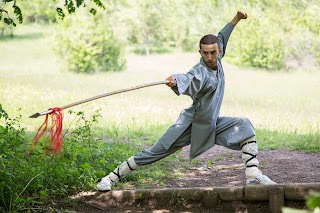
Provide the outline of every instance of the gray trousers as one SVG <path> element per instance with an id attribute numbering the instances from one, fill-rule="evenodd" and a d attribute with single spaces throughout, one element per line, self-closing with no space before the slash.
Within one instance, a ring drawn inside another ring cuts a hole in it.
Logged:
<path id="1" fill-rule="evenodd" d="M 251 123 L 248 118 L 228 117 L 219 117 L 217 121 L 215 144 L 223 146 L 232 149 L 236 150 L 240 150 L 240 143 L 248 138 L 252 138 L 255 134 L 253 127 Z M 191 124 L 180 136 L 169 148 L 170 149 L 165 149 L 160 141 L 156 142 L 153 146 L 142 151 L 134 156 L 134 160 L 138 166 L 147 165 L 153 163 L 162 159 L 172 154 L 180 149 L 185 146 L 190 145 L 191 139 Z"/>

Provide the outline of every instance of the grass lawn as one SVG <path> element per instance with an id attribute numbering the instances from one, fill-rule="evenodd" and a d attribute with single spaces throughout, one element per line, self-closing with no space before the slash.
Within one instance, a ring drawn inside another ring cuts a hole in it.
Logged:
<path id="1" fill-rule="evenodd" d="M 91 75 L 71 73 L 64 69 L 61 58 L 56 57 L 52 50 L 52 36 L 55 28 L 38 25 L 30 26 L 19 26 L 16 30 L 16 37 L 11 40 L 5 39 L 0 41 L 0 56 L 1 60 L 0 73 L 0 98 L 3 107 L 11 116 L 22 115 L 21 125 L 33 134 L 43 121 L 44 117 L 33 119 L 28 118 L 31 114 L 44 111 L 51 107 L 63 106 L 87 98 L 112 91 L 151 82 L 164 80 L 168 76 L 174 73 L 185 73 L 200 59 L 196 49 L 194 54 L 179 53 L 163 55 L 152 55 L 148 57 L 131 55 L 127 55 L 127 70 L 119 72 L 99 73 Z M 240 68 L 224 63 L 226 79 L 226 90 L 221 114 L 231 116 L 244 116 L 250 118 L 258 133 L 258 138 L 264 148 L 283 148 L 291 144 L 293 139 L 295 144 L 304 143 L 306 138 L 319 144 L 320 101 L 319 97 L 320 85 L 320 72 L 307 70 L 297 70 L 289 72 L 267 72 L 259 70 Z M 121 135 L 131 132 L 136 132 L 142 134 L 150 134 L 155 138 L 159 137 L 176 118 L 181 110 L 191 104 L 191 99 L 183 96 L 178 97 L 167 87 L 161 85 L 108 97 L 71 108 L 76 111 L 84 111 L 87 115 L 100 108 L 102 117 L 96 127 L 102 135 L 116 132 Z M 64 126 L 68 126 L 73 119 L 65 112 Z M 320 147 L 315 145 L 313 152 Z M 233 46 L 228 46 L 230 52 Z"/>

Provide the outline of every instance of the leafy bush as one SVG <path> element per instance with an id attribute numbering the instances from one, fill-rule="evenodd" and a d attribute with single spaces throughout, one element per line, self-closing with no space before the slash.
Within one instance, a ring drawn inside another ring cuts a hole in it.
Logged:
<path id="1" fill-rule="evenodd" d="M 10 118 L 8 114 L 3 110 L 0 103 L 0 166 L 0 191 L 2 195 L 0 199 L 0 206 L 4 206 L 8 210 L 9 210 L 15 207 L 16 202 L 19 198 L 23 190 L 24 185 L 16 184 L 16 181 L 20 182 L 24 174 L 22 173 L 28 171 L 20 171 L 19 168 L 23 163 L 18 158 L 23 157 L 23 153 L 21 152 L 21 148 L 24 142 L 24 137 L 25 129 L 20 127 L 19 122 L 20 117 L 14 118 Z"/>
<path id="2" fill-rule="evenodd" d="M 191 35 L 187 37 L 182 41 L 181 47 L 182 45 L 182 50 L 186 52 L 194 52 L 198 50 L 199 48 L 199 41 L 201 37 L 199 36 L 193 36 Z"/>
<path id="3" fill-rule="evenodd" d="M 284 67 L 284 50 L 283 43 L 282 39 L 275 28 L 263 18 L 260 19 L 253 17 L 247 21 L 248 22 L 237 29 L 232 36 L 233 37 L 230 41 L 235 48 L 227 53 L 229 59 L 234 63 L 241 65 L 257 67 L 269 69 L 280 69 Z M 242 38 L 245 37 L 245 40 Z"/>
<path id="4" fill-rule="evenodd" d="M 310 63 L 310 61 L 304 59 L 310 57 L 314 57 L 319 65 L 320 63 L 320 55 L 318 50 L 318 46 L 320 45 L 319 37 L 320 33 L 320 25 L 316 17 L 317 10 L 319 12 L 320 6 L 315 4 L 310 4 L 300 12 L 292 13 L 292 24 L 287 25 L 286 21 L 283 27 L 285 29 L 284 36 L 286 55 L 287 60 L 295 60 L 300 66 L 304 63 Z"/>
<path id="5" fill-rule="evenodd" d="M 318 48 L 320 44 L 319 38 L 320 32 L 320 24 L 318 18 L 318 12 L 320 9 L 320 5 L 310 5 L 304 12 L 304 14 L 299 17 L 298 21 L 297 21 L 299 25 L 306 26 L 313 34 L 314 32 L 314 38 L 315 39 L 311 40 L 313 44 L 311 49 L 313 54 L 315 57 L 318 64 L 320 65 L 320 54 L 318 50 Z"/>
<path id="6" fill-rule="evenodd" d="M 320 5 L 312 4 L 302 12 L 298 18 L 298 20 L 296 21 L 299 25 L 306 26 L 310 31 L 316 33 L 314 34 L 320 35 L 320 25 L 318 17 L 318 13 L 320 9 Z"/>
<path id="7" fill-rule="evenodd" d="M 39 142 L 38 146 L 34 148 L 28 157 L 26 153 L 30 146 L 27 144 L 25 129 L 20 127 L 19 122 L 20 116 L 16 118 L 12 118 L 4 111 L 0 105 L 0 190 L 1 194 L 0 201 L 0 210 L 9 211 L 27 211 L 34 208 L 38 208 L 42 209 L 46 205 L 55 207 L 55 204 L 51 198 L 61 198 L 65 197 L 71 193 L 94 188 L 97 180 L 112 171 L 122 161 L 132 155 L 135 150 L 130 147 L 130 144 L 124 143 L 106 143 L 94 137 L 94 133 L 92 127 L 98 120 L 100 116 L 97 110 L 93 115 L 87 116 L 82 112 L 69 112 L 75 116 L 74 121 L 65 133 L 64 138 L 64 147 L 59 156 L 43 155 L 43 139 Z"/>
<path id="8" fill-rule="evenodd" d="M 57 53 L 61 55 L 65 62 L 65 64 L 70 71 L 81 73 L 87 73 L 111 71 L 118 71 L 124 69 L 126 64 L 121 43 L 114 36 L 109 24 L 100 16 L 93 16 L 84 12 L 81 15 L 79 10 L 79 14 L 68 18 L 61 22 L 57 30 L 56 37 L 55 36 L 56 42 L 55 49 Z"/>

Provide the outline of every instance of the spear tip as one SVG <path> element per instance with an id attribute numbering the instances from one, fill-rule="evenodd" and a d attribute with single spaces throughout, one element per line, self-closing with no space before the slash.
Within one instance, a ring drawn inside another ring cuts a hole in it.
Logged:
<path id="1" fill-rule="evenodd" d="M 36 118 L 40 116 L 40 113 L 36 113 L 32 115 L 28 118 Z"/>

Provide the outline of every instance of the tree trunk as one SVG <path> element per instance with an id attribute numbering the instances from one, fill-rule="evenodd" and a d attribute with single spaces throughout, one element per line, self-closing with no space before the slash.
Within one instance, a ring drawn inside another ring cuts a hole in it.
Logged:
<path id="1" fill-rule="evenodd" d="M 150 52 L 149 36 L 149 32 L 147 32 L 146 35 L 146 56 L 149 56 Z"/>

